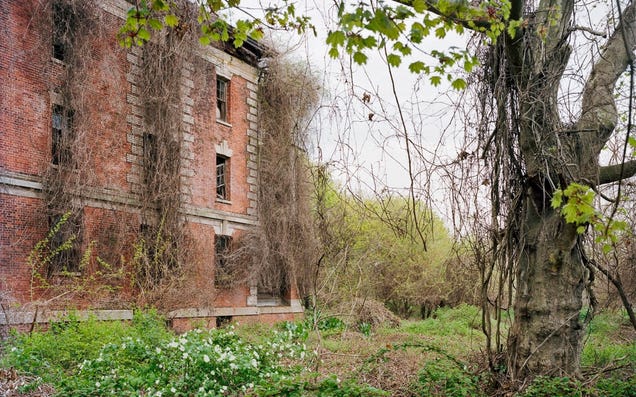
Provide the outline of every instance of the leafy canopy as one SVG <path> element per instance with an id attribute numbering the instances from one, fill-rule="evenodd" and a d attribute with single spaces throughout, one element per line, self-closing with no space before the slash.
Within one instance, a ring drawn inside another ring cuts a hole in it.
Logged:
<path id="1" fill-rule="evenodd" d="M 203 0 L 197 2 L 198 12 L 197 21 L 199 25 L 199 41 L 204 45 L 208 45 L 214 42 L 226 42 L 231 41 L 236 48 L 240 47 L 249 39 L 260 40 L 263 36 L 265 26 L 294 30 L 301 33 L 314 28 L 307 16 L 297 15 L 295 5 L 285 0 L 278 6 L 273 6 L 266 9 L 262 18 L 255 18 L 251 17 L 237 20 L 233 27 L 219 15 L 226 11 L 232 9 L 241 9 L 240 0 Z M 185 3 L 172 0 L 137 0 L 136 4 L 128 10 L 125 24 L 120 28 L 119 35 L 120 42 L 124 47 L 141 46 L 150 40 L 153 32 L 160 31 L 168 27 L 177 29 L 182 26 L 187 26 L 190 21 L 184 21 L 180 14 L 179 4 Z"/>
<path id="2" fill-rule="evenodd" d="M 521 25 L 520 21 L 508 21 L 510 14 L 510 2 L 506 0 L 490 0 L 481 2 L 478 6 L 470 6 L 466 0 L 400 0 L 396 3 L 379 0 L 367 2 L 350 2 L 338 0 L 337 26 L 328 32 L 326 43 L 329 47 L 329 54 L 334 58 L 344 54 L 350 55 L 356 64 L 365 64 L 371 51 L 383 51 L 389 65 L 397 67 L 406 62 L 411 73 L 428 75 L 431 83 L 437 87 L 445 78 L 458 90 L 466 88 L 466 81 L 452 73 L 458 67 L 470 73 L 477 64 L 477 59 L 464 49 L 456 47 L 426 52 L 420 47 L 427 37 L 445 38 L 450 32 L 463 33 L 466 28 L 483 33 L 492 42 L 507 29 L 511 35 Z M 219 41 L 230 42 L 238 48 L 249 39 L 260 40 L 263 36 L 265 27 L 291 30 L 301 33 L 316 30 L 308 16 L 298 14 L 295 5 L 288 0 L 283 0 L 277 5 L 263 9 L 263 17 L 255 17 L 243 9 L 240 0 L 203 0 L 198 3 L 199 40 L 204 46 Z M 128 12 L 126 21 L 118 35 L 123 46 L 142 45 L 151 39 L 152 33 L 167 28 L 178 28 L 182 22 L 177 2 L 173 0 L 140 0 Z M 220 16 L 229 9 L 244 11 L 248 18 L 238 19 L 232 26 Z"/>

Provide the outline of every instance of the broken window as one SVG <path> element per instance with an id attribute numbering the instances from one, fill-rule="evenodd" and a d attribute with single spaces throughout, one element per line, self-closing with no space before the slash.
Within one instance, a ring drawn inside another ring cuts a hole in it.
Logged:
<path id="1" fill-rule="evenodd" d="M 229 284 L 230 280 L 230 270 L 228 264 L 228 257 L 231 252 L 232 241 L 232 237 L 227 235 L 215 235 L 215 286 L 224 286 Z"/>
<path id="2" fill-rule="evenodd" d="M 47 272 L 47 277 L 57 273 L 70 272 L 80 272 L 82 225 L 82 211 L 77 212 L 56 213 L 48 217 L 49 229 L 54 232 L 50 239 L 50 260 Z"/>
<path id="3" fill-rule="evenodd" d="M 72 158 L 72 149 L 73 133 L 72 129 L 73 119 L 73 112 L 60 105 L 54 105 L 52 111 L 52 164 L 57 165 L 70 165 Z"/>
<path id="4" fill-rule="evenodd" d="M 53 58 L 63 61 L 67 60 L 70 47 L 70 36 L 72 31 L 72 27 L 74 23 L 73 19 L 73 11 L 69 3 L 61 1 L 54 1 L 52 7 L 52 44 Z"/>
<path id="5" fill-rule="evenodd" d="M 218 121 L 222 121 L 227 122 L 228 120 L 227 114 L 228 106 L 227 107 L 228 101 L 229 81 L 221 77 L 217 76 L 217 100 L 216 117 Z"/>
<path id="6" fill-rule="evenodd" d="M 217 155 L 216 158 L 216 195 L 217 199 L 225 200 L 229 200 L 229 192 L 228 188 L 229 176 L 229 159 L 225 157 Z"/>
<path id="7" fill-rule="evenodd" d="M 157 144 L 156 135 L 149 133 L 144 133 L 143 138 L 143 153 L 144 175 L 144 181 L 146 184 L 151 183 L 153 177 L 156 172 L 157 163 L 158 159 Z"/>

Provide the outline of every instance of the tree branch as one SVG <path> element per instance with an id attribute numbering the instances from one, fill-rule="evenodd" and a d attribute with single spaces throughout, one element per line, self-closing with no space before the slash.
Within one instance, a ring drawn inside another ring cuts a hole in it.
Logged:
<path id="1" fill-rule="evenodd" d="M 619 181 L 621 178 L 621 167 L 623 167 L 622 175 L 622 179 L 626 179 L 636 175 L 636 160 L 632 160 L 621 164 L 612 165 L 608 166 L 600 167 L 599 174 L 599 180 L 598 184 L 601 185 Z"/>
<path id="2" fill-rule="evenodd" d="M 618 116 L 613 91 L 617 80 L 627 68 L 632 57 L 631 51 L 636 47 L 636 8 L 634 3 L 630 2 L 623 12 L 622 19 L 602 49 L 598 60 L 594 65 L 588 80 L 585 85 L 583 92 L 582 109 L 582 114 L 577 123 L 579 129 L 589 129 L 597 131 L 596 141 L 598 145 L 603 145 L 615 128 Z"/>
<path id="3" fill-rule="evenodd" d="M 465 5 L 459 6 L 450 13 L 443 13 L 437 5 L 439 1 L 435 0 L 426 0 L 426 11 L 428 11 L 443 18 L 447 19 L 451 22 L 461 25 L 468 29 L 479 31 L 490 29 L 491 23 L 483 10 L 469 5 Z M 413 0 L 394 0 L 398 3 L 409 7 L 413 7 Z"/>

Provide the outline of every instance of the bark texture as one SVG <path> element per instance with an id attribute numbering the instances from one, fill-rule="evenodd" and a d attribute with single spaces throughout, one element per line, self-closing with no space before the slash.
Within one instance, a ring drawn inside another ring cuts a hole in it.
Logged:
<path id="1" fill-rule="evenodd" d="M 560 117 L 557 98 L 558 88 L 572 51 L 568 43 L 574 11 L 574 0 L 542 0 L 532 12 L 521 15 L 521 10 L 529 10 L 532 5 L 520 0 L 514 2 L 512 19 L 523 17 L 528 23 L 514 38 L 507 40 L 505 66 L 512 81 L 511 88 L 518 98 L 519 147 L 525 173 L 520 237 L 521 248 L 516 277 L 515 319 L 508 343 L 509 367 L 515 376 L 539 374 L 572 375 L 579 372 L 583 326 L 579 318 L 583 303 L 583 294 L 590 278 L 575 225 L 565 223 L 561 215 L 549 206 L 554 190 L 575 182 L 593 186 L 618 179 L 616 168 L 600 168 L 598 161 L 600 151 L 615 130 L 618 116 L 613 93 L 618 78 L 626 70 L 633 55 L 635 36 L 634 7 L 631 3 L 623 12 L 623 19 L 608 39 L 592 68 L 583 91 L 581 117 L 574 125 L 564 125 Z M 624 169 L 624 178 L 636 172 L 630 163 Z"/>

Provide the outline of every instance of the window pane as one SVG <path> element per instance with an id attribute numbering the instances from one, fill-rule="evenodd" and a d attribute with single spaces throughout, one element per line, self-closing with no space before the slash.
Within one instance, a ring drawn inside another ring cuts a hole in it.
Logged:
<path id="1" fill-rule="evenodd" d="M 216 194 L 218 199 L 222 199 L 224 200 L 228 198 L 226 186 L 227 181 L 226 176 L 226 159 L 220 156 L 217 156 L 216 161 Z"/>
<path id="2" fill-rule="evenodd" d="M 227 121 L 227 106 L 228 88 L 229 82 L 223 78 L 217 77 L 217 107 L 216 112 L 217 120 Z"/>

